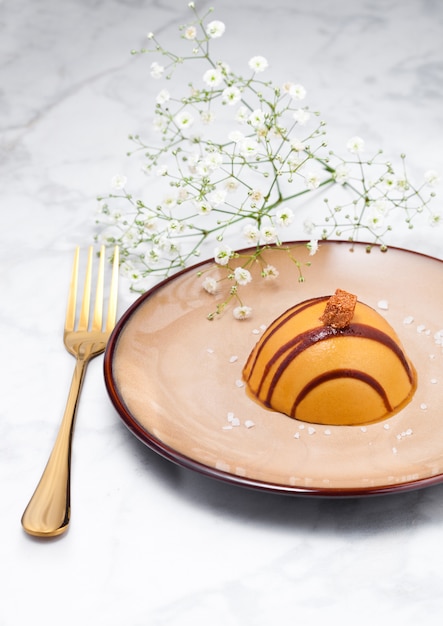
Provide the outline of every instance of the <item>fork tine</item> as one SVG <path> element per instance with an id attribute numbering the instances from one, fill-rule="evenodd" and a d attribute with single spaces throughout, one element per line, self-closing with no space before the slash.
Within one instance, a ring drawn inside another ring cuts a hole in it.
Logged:
<path id="1" fill-rule="evenodd" d="M 88 329 L 89 313 L 90 304 L 91 288 L 92 264 L 93 252 L 93 248 L 91 245 L 88 252 L 88 257 L 86 273 L 83 293 L 83 297 L 80 314 L 78 329 L 82 331 Z"/>
<path id="2" fill-rule="evenodd" d="M 68 299 L 65 322 L 65 331 L 69 332 L 74 330 L 76 310 L 76 302 L 77 290 L 78 276 L 79 254 L 80 249 L 78 246 L 75 251 L 74 260 L 72 270 Z"/>
<path id="3" fill-rule="evenodd" d="M 104 277 L 105 247 L 103 245 L 100 249 L 99 265 L 96 290 L 95 297 L 95 301 L 93 317 L 92 330 L 97 331 L 102 331 L 103 305 Z"/>
<path id="4" fill-rule="evenodd" d="M 112 274 L 110 292 L 108 310 L 107 320 L 106 325 L 106 332 L 111 332 L 115 326 L 117 310 L 118 283 L 119 263 L 119 249 L 117 245 L 114 249 Z"/>

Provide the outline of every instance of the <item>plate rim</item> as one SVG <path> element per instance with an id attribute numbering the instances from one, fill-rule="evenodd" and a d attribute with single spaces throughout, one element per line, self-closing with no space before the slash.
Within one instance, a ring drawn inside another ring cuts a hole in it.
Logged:
<path id="1" fill-rule="evenodd" d="M 166 277 L 142 294 L 126 309 L 117 322 L 107 344 L 104 355 L 103 370 L 105 385 L 109 397 L 119 417 L 132 434 L 147 447 L 167 460 L 179 466 L 223 483 L 243 487 L 262 492 L 288 495 L 330 498 L 339 498 L 373 496 L 402 493 L 443 483 L 443 472 L 432 476 L 392 484 L 356 487 L 307 487 L 270 482 L 236 475 L 204 464 L 176 450 L 145 430 L 138 422 L 127 407 L 121 395 L 113 374 L 113 363 L 120 336 L 132 317 L 145 302 L 170 283 L 212 261 L 207 258 Z M 350 242 L 343 240 L 328 239 L 321 242 L 321 245 L 337 245 L 365 247 L 370 246 L 379 253 L 385 253 L 378 250 L 378 245 L 365 242 Z M 389 246 L 387 252 L 393 250 L 426 258 L 443 264 L 443 260 L 422 252 L 411 250 L 397 246 Z M 307 240 L 294 240 L 281 244 L 291 246 L 309 243 Z M 237 251 L 243 253 L 255 248 L 249 247 Z M 276 247 L 270 244 L 269 249 Z"/>

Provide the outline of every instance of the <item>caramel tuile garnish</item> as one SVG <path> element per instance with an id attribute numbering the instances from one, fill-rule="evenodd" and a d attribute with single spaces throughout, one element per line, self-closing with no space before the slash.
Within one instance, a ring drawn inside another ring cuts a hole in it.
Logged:
<path id="1" fill-rule="evenodd" d="M 357 300 L 357 296 L 340 289 L 337 289 L 327 302 L 323 314 L 320 318 L 324 325 L 326 325 L 336 329 L 342 329 L 348 327 L 353 317 Z"/>

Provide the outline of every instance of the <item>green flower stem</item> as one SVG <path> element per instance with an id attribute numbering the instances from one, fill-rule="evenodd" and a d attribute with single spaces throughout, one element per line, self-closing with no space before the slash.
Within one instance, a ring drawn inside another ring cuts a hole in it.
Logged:
<path id="1" fill-rule="evenodd" d="M 129 136 L 132 147 L 127 156 L 141 156 L 144 173 L 161 175 L 168 193 L 154 205 L 148 201 L 151 192 L 149 184 L 137 196 L 126 191 L 126 184 L 118 179 L 115 192 L 100 197 L 102 228 L 100 238 L 106 243 L 120 245 L 122 265 L 130 278 L 133 291 L 143 291 L 143 283 L 136 282 L 153 274 L 165 276 L 184 267 L 199 255 L 202 246 L 211 242 L 218 246 L 238 235 L 241 223 L 252 229 L 251 241 L 278 241 L 272 247 L 289 255 L 298 272 L 299 280 L 304 279 L 294 248 L 281 243 L 280 220 L 283 211 L 296 211 L 310 193 L 320 194 L 325 207 L 324 214 L 316 208 L 306 226 L 313 239 L 344 238 L 351 242 L 361 239 L 385 251 L 392 229 L 389 216 L 395 211 L 403 215 L 410 229 L 423 217 L 435 225 L 442 219 L 430 208 L 435 194 L 425 192 L 437 177 L 432 173 L 418 185 L 411 182 L 403 154 L 399 171 L 378 152 L 367 158 L 362 158 L 362 139 L 354 138 L 347 143 L 350 154 L 344 157 L 327 147 L 326 122 L 312 120 L 320 114 L 299 102 L 304 98 L 304 88 L 288 83 L 278 86 L 260 76 L 268 64 L 261 56 L 250 59 L 250 75 L 232 70 L 211 53 L 226 28 L 218 21 L 207 22 L 214 9 L 199 13 L 191 1 L 191 22 L 180 27 L 184 54 L 163 47 L 154 35 L 149 35 L 149 46 L 131 54 L 144 54 L 159 59 L 151 64 L 151 75 L 162 83 L 154 108 L 154 121 L 160 137 L 159 141 L 145 140 L 138 134 Z M 233 268 L 228 265 L 219 267 L 231 287 L 225 301 L 216 308 L 218 314 L 234 301 L 243 306 L 241 284 L 232 281 Z M 270 245 L 260 243 L 245 255 L 234 254 L 246 271 L 256 263 L 264 264 L 263 255 Z M 172 93 L 174 74 L 192 63 L 196 71 L 182 94 Z M 220 119 L 232 122 L 231 131 L 220 139 L 211 129 Z M 300 239 L 300 224 L 295 221 L 295 230 L 284 230 L 288 239 Z M 334 204 L 327 199 L 326 193 L 338 189 L 339 202 Z"/>

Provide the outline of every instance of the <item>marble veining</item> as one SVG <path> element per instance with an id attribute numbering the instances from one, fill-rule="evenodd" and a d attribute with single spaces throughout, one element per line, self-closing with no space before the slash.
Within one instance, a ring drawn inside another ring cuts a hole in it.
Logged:
<path id="1" fill-rule="evenodd" d="M 0 0 L 0 171 L 1 189 L 0 270 L 1 292 L 0 320 L 3 349 L 0 418 L 1 527 L 0 560 L 0 626 L 13 626 L 30 622 L 49 625 L 89 623 L 136 626 L 267 626 L 271 624 L 318 624 L 322 618 L 347 624 L 439 624 L 443 615 L 441 549 L 443 530 L 443 485 L 395 496 L 335 501 L 285 497 L 245 490 L 215 482 L 179 468 L 146 449 L 121 425 L 104 388 L 101 357 L 91 364 L 82 395 L 75 436 L 72 484 L 72 525 L 66 536 L 51 542 L 33 540 L 23 533 L 19 519 L 46 461 L 63 410 L 74 362 L 62 347 L 62 327 L 73 247 L 92 243 L 97 195 L 108 191 L 112 176 L 129 171 L 127 134 L 149 126 L 149 114 L 158 87 L 150 80 L 146 60 L 130 56 L 130 49 L 141 47 L 149 30 L 169 41 L 188 16 L 187 0 Z M 275 80 L 295 79 L 305 85 L 313 104 L 327 117 L 332 140 L 342 144 L 353 134 L 363 135 L 369 144 L 395 156 L 404 151 L 416 176 L 431 168 L 443 173 L 443 4 L 437 0 L 277 0 L 272 3 L 261 0 L 195 1 L 201 7 L 216 6 L 215 16 L 228 25 L 223 46 L 229 62 L 259 54 L 268 57 Z M 423 228 L 402 232 L 398 244 L 443 259 L 442 228 Z M 135 298 L 122 288 L 121 313 Z"/>

